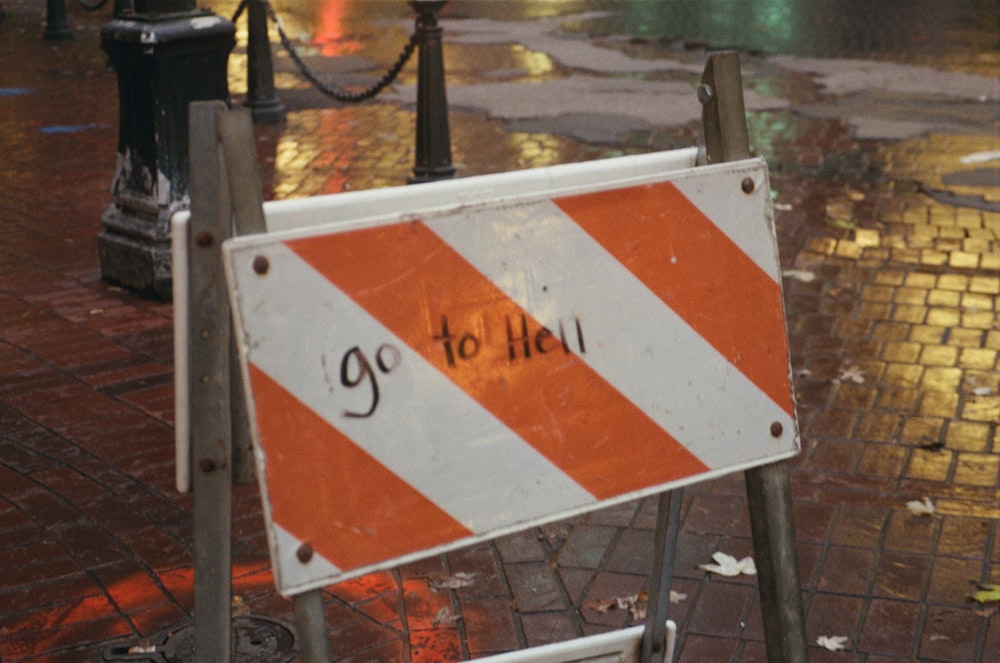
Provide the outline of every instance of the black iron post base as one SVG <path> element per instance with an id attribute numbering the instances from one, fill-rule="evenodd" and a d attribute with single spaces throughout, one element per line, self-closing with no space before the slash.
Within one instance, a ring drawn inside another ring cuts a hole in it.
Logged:
<path id="1" fill-rule="evenodd" d="M 273 64 L 268 36 L 267 16 L 263 5 L 260 0 L 250 0 L 247 10 L 248 32 L 247 54 L 248 60 L 247 70 L 248 78 L 248 86 L 245 104 L 251 111 L 252 120 L 256 123 L 283 123 L 286 119 L 286 107 L 277 95 L 274 83 Z"/>
<path id="2" fill-rule="evenodd" d="M 245 104 L 250 110 L 252 119 L 254 123 L 275 124 L 279 124 L 285 122 L 287 117 L 287 112 L 284 104 L 280 99 L 276 98 L 261 100 L 249 100 L 249 97 Z"/>
<path id="3" fill-rule="evenodd" d="M 47 40 L 58 40 L 73 39 L 73 34 L 68 24 L 67 17 L 67 12 L 65 4 L 66 0 L 47 0 L 46 10 L 46 21 L 43 33 L 43 38 Z M 2 10 L 0 10 L 0 15 L 2 15 Z"/>
<path id="4" fill-rule="evenodd" d="M 121 207 L 116 203 L 112 203 L 101 216 L 102 230 L 97 238 L 98 250 L 102 276 L 108 282 L 145 297 L 167 301 L 172 298 L 171 242 L 169 221 L 173 211 L 168 208 L 162 211 L 145 207 Z"/>
<path id="5" fill-rule="evenodd" d="M 210 12 L 195 9 L 193 0 L 135 0 L 135 11 L 105 25 L 101 34 L 102 44 L 117 74 L 119 91 L 119 126 L 118 157 L 112 187 L 114 201 L 102 216 L 98 247 L 103 279 L 139 294 L 165 300 L 171 298 L 170 253 L 170 218 L 174 212 L 188 207 L 188 105 L 193 101 L 228 99 L 227 58 L 236 41 L 233 23 Z"/>

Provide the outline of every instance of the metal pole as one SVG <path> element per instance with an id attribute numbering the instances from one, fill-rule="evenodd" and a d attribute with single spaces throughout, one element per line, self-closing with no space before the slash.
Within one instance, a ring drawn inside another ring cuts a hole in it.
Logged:
<path id="1" fill-rule="evenodd" d="M 659 499 L 657 528 L 655 534 L 654 562 L 651 577 L 647 610 L 639 659 L 640 663 L 670 663 L 665 657 L 666 636 L 667 630 L 666 626 L 676 549 L 681 517 L 681 509 L 683 498 L 682 488 L 661 493 Z"/>
<path id="2" fill-rule="evenodd" d="M 414 174 L 409 180 L 410 184 L 453 178 L 456 169 L 452 166 L 442 45 L 442 28 L 438 25 L 437 16 L 448 0 L 411 0 L 410 5 L 419 13 L 416 23 L 419 51 L 418 66 L 416 135 L 416 149 Z"/>
<path id="3" fill-rule="evenodd" d="M 323 604 L 321 590 L 316 589 L 305 592 L 293 598 L 297 629 L 299 634 L 301 647 L 301 656 L 303 663 L 328 663 L 332 660 Z"/>
<path id="4" fill-rule="evenodd" d="M 803 607 L 797 561 L 788 466 L 783 461 L 745 471 L 747 491 L 767 652 L 769 663 L 806 663 L 808 659 Z"/>
<path id="5" fill-rule="evenodd" d="M 43 34 L 43 38 L 49 40 L 60 40 L 73 38 L 73 34 L 69 27 L 67 20 L 67 12 L 65 4 L 65 0 L 47 0 L 46 7 L 46 22 Z"/>
<path id="6" fill-rule="evenodd" d="M 261 0 L 249 0 L 247 8 L 248 36 L 247 54 L 248 58 L 248 75 L 246 105 L 250 108 L 254 122 L 273 123 L 285 122 L 287 109 L 277 96 L 274 83 L 273 63 L 268 35 L 268 28 L 266 10 Z"/>
<path id="7" fill-rule="evenodd" d="M 745 470 L 745 474 L 760 598 L 764 623 L 765 641 L 769 663 L 804 663 L 808 661 L 804 614 L 796 552 L 789 473 L 785 463 L 781 462 Z M 698 88 L 698 96 L 703 106 L 703 139 L 707 163 L 718 163 L 748 158 L 750 154 L 738 53 L 734 51 L 712 53 Z"/>

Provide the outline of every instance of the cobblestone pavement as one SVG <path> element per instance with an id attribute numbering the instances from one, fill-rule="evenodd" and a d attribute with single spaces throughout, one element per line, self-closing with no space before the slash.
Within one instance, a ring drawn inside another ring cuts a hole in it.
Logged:
<path id="1" fill-rule="evenodd" d="M 1000 149 L 995 103 L 991 120 L 890 140 L 862 138 L 848 116 L 823 112 L 830 94 L 804 73 L 769 68 L 767 57 L 750 56 L 747 86 L 797 103 L 749 112 L 752 141 L 771 167 L 803 449 L 791 465 L 799 559 L 810 644 L 820 636 L 845 636 L 844 652 L 811 646 L 811 661 L 1000 661 L 1000 613 L 968 598 L 978 582 L 1000 584 L 1000 388 L 997 296 L 1000 292 L 1000 226 L 995 162 L 960 157 Z M 98 30 L 108 17 L 68 5 L 74 41 L 41 41 L 44 2 L 2 0 L 7 16 L 0 24 L 0 543 L 0 661 L 81 662 L 109 639 L 146 637 L 192 617 L 191 499 L 173 489 L 172 305 L 144 300 L 101 282 L 95 240 L 115 160 L 117 126 L 116 82 L 98 46 Z M 336 661 L 441 661 L 467 658 L 621 628 L 635 620 L 629 609 L 606 609 L 610 601 L 639 594 L 651 564 L 653 503 L 623 505 L 330 587 L 324 595 Z M 375 102 L 351 108 L 311 101 L 279 63 L 279 83 L 291 109 L 286 125 L 257 127 L 258 149 L 267 197 L 280 198 L 400 184 L 412 165 L 412 110 L 404 103 Z M 686 489 L 672 608 L 684 661 L 765 661 L 760 611 L 753 578 L 717 578 L 697 568 L 716 551 L 748 556 L 751 546 L 743 479 L 737 474 Z M 611 140 L 574 138 L 560 126 L 489 117 L 480 111 L 451 114 L 454 158 L 463 176 L 689 145 L 697 135 L 693 125 L 639 126 Z M 234 500 L 234 609 L 289 619 L 292 605 L 273 591 L 256 487 L 239 486 Z M 528 48 L 481 44 L 482 53 L 526 67 L 544 60 Z M 979 75 L 1000 76 L 995 42 L 962 56 Z M 635 38 L 615 47 L 638 57 L 659 58 L 658 44 Z M 936 508 L 930 516 L 913 514 L 906 503 L 925 498 Z M 234 56 L 233 91 L 240 92 L 240 50 Z M 544 76 L 566 77 L 569 68 L 561 64 Z M 987 2 L 961 5 L 995 12 Z M 475 82 L 471 65 L 458 78 Z M 330 43 L 350 43 L 350 32 Z"/>

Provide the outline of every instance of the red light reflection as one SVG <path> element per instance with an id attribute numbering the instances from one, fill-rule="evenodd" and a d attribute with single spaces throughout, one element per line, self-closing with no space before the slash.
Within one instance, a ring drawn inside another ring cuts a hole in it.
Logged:
<path id="1" fill-rule="evenodd" d="M 345 19 L 348 14 L 348 7 L 344 0 L 323 0 L 319 3 L 316 34 L 313 42 L 319 47 L 321 55 L 328 57 L 356 52 L 361 49 L 362 45 L 359 41 L 346 38 L 346 32 L 344 26 Z"/>

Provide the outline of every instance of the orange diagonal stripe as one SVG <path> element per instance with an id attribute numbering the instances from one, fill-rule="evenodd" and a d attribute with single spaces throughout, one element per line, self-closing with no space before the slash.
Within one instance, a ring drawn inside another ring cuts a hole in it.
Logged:
<path id="1" fill-rule="evenodd" d="M 732 240 L 671 183 L 659 183 L 626 189 L 567 197 L 553 201 L 741 372 L 790 416 L 794 411 L 788 369 L 788 347 L 779 285 L 756 265 Z"/>
<path id="2" fill-rule="evenodd" d="M 705 471 L 706 466 L 588 366 L 575 354 L 585 348 L 586 327 L 567 314 L 560 329 L 554 321 L 548 331 L 421 222 L 404 223 L 288 242 L 290 248 L 511 429 L 600 500 Z"/>
<path id="3" fill-rule="evenodd" d="M 267 486 L 273 520 L 341 569 L 346 571 L 463 538 L 471 533 L 321 418 L 258 368 L 251 363 L 250 376 L 255 400 L 258 432 L 266 460 Z"/>

